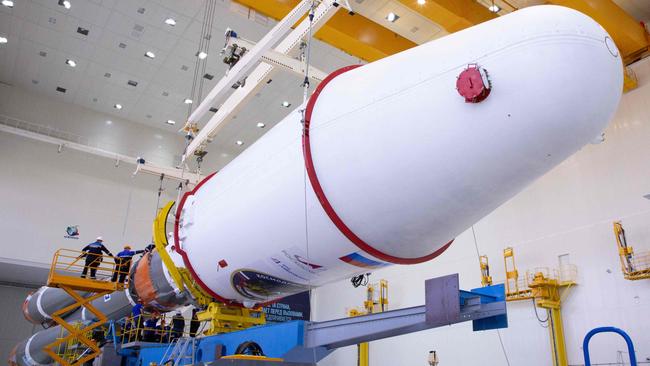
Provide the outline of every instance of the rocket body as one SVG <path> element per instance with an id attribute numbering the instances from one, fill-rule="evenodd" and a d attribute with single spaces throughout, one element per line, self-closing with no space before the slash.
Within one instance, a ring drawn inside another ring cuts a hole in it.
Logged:
<path id="1" fill-rule="evenodd" d="M 622 88 L 621 58 L 609 36 L 594 20 L 576 11 L 556 6 L 541 6 L 524 9 L 358 68 L 336 73 L 321 84 L 307 105 L 298 108 L 222 170 L 204 181 L 180 203 L 177 227 L 178 249 L 197 281 L 216 298 L 249 305 L 262 303 L 388 265 L 419 263 L 439 255 L 455 237 L 600 134 L 617 108 Z M 476 64 L 487 71 L 492 87 L 488 98 L 479 103 L 466 103 L 456 90 L 457 76 L 471 64 Z"/>

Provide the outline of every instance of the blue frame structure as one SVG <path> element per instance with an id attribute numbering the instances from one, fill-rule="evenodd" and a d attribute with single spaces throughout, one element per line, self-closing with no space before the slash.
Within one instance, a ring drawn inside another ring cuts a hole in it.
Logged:
<path id="1" fill-rule="evenodd" d="M 609 332 L 616 333 L 622 336 L 627 344 L 630 361 L 630 366 L 637 366 L 637 362 L 634 348 L 632 340 L 626 332 L 618 328 L 609 326 L 607 327 L 601 327 L 593 329 L 587 333 L 583 341 L 583 353 L 585 362 L 585 366 L 591 366 L 591 362 L 589 352 L 589 343 L 592 337 L 596 334 L 605 332 Z"/>

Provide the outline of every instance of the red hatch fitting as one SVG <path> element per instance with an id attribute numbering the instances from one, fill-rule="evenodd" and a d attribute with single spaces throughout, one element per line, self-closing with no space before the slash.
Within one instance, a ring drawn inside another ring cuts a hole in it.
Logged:
<path id="1" fill-rule="evenodd" d="M 476 64 L 469 64 L 465 70 L 461 72 L 457 78 L 456 89 L 461 96 L 465 98 L 466 103 L 478 103 L 486 99 L 490 93 L 491 89 L 491 85 L 487 71 Z"/>

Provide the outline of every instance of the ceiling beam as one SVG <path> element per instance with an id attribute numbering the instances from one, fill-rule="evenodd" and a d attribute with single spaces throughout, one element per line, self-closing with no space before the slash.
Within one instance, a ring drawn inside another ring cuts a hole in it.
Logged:
<path id="1" fill-rule="evenodd" d="M 425 4 L 421 5 L 415 0 L 399 0 L 399 2 L 422 15 L 441 26 L 450 33 L 456 32 L 483 22 L 496 18 L 498 16 L 491 12 L 485 7 L 474 0 L 427 0 Z"/>
<path id="2" fill-rule="evenodd" d="M 346 11 L 339 11 L 316 33 L 314 37 L 364 61 L 371 62 L 416 46 L 415 43 L 401 36 L 358 14 L 351 15 Z M 300 1 L 294 0 L 233 0 L 253 10 L 271 18 L 278 20 L 282 19 Z"/>
<path id="3" fill-rule="evenodd" d="M 638 60 L 644 52 L 648 51 L 649 45 L 649 40 L 648 35 L 645 29 L 640 23 L 624 10 L 611 0 L 548 0 L 549 4 L 559 5 L 575 9 L 589 16 L 598 22 L 610 35 L 619 49 L 626 65 Z"/>

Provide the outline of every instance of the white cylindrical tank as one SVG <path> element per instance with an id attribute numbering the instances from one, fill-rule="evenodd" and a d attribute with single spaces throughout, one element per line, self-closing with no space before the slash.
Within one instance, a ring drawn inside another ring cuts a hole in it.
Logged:
<path id="1" fill-rule="evenodd" d="M 527 8 L 366 65 L 335 73 L 320 85 L 305 107 L 301 106 L 217 174 L 211 176 L 179 203 L 176 246 L 201 286 L 218 299 L 249 305 L 268 301 L 394 263 L 405 264 L 422 262 L 438 255 L 459 234 L 600 134 L 617 108 L 622 89 L 622 65 L 618 51 L 606 32 L 592 19 L 576 11 L 556 6 L 542 6 Z M 475 63 L 492 85 L 486 100 L 468 104 L 456 89 L 458 75 Z M 303 107 L 306 113 L 305 132 L 301 124 Z"/>

